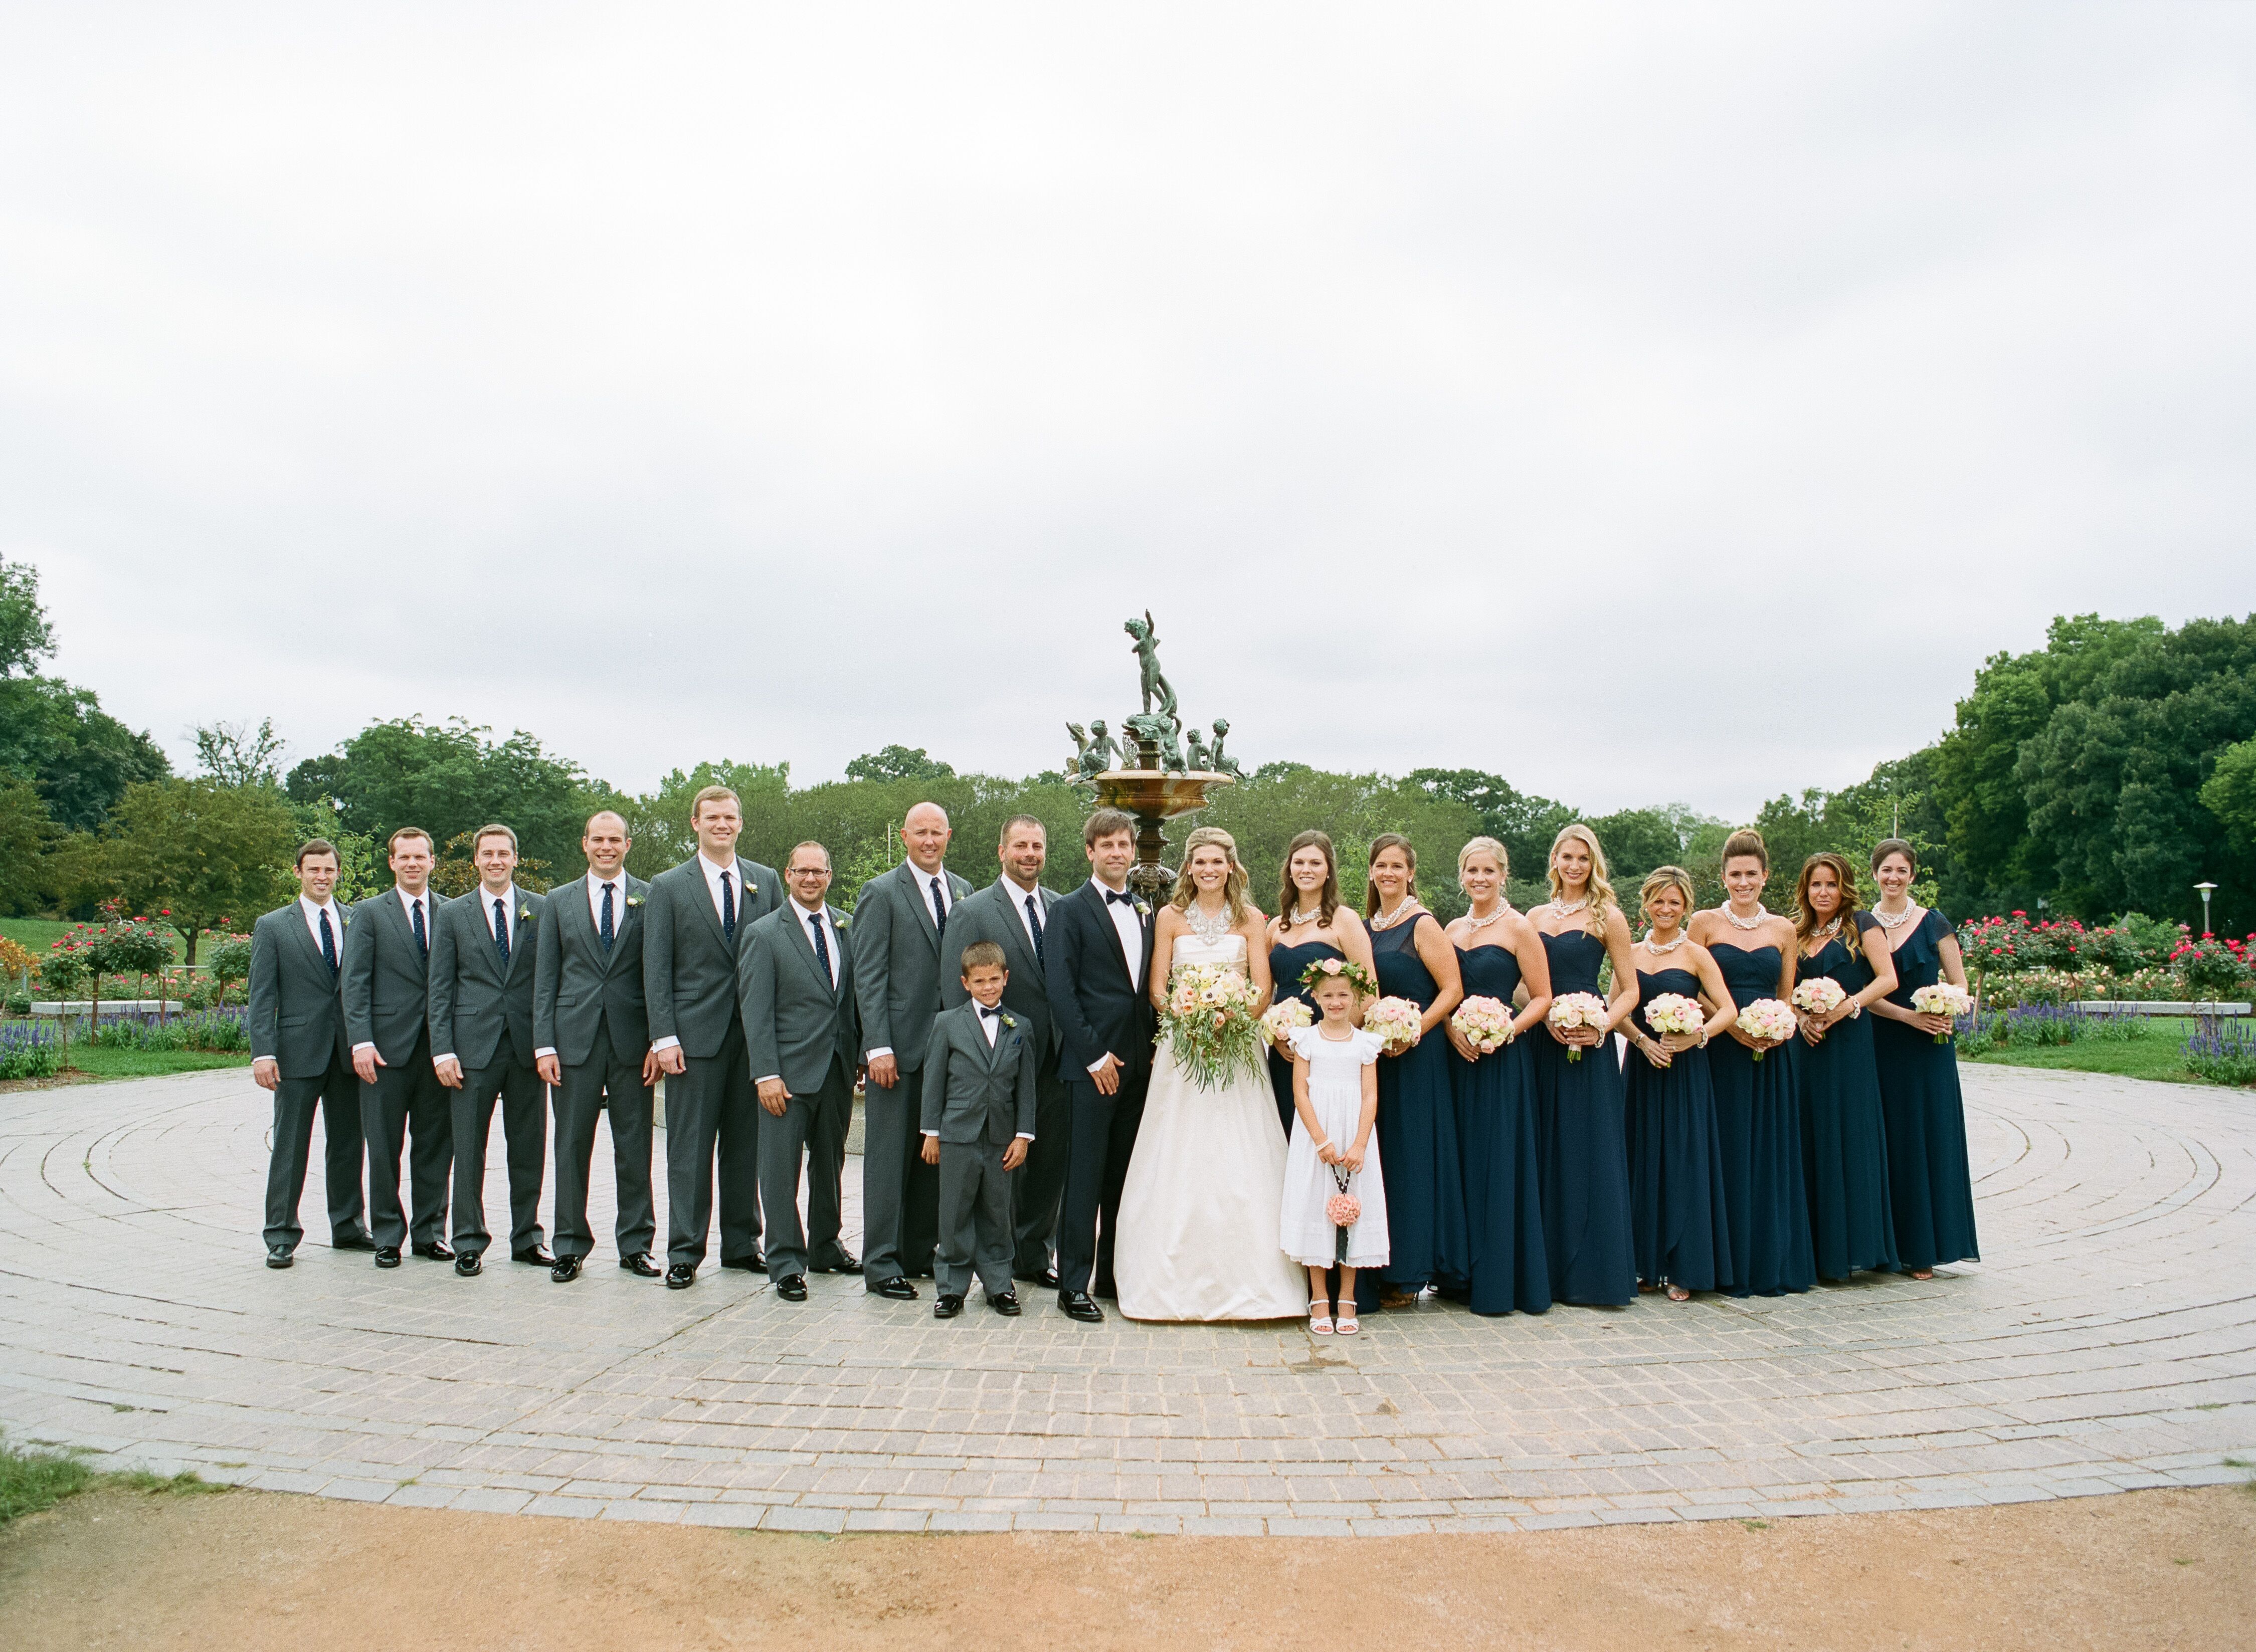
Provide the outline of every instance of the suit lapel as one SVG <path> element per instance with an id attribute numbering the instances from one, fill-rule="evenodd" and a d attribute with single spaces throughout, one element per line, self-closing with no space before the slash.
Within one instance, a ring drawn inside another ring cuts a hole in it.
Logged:
<path id="1" fill-rule="evenodd" d="M 835 1002 L 845 976 L 842 960 L 833 960 L 841 963 L 838 982 L 830 981 L 814 952 L 808 921 L 809 915 L 791 897 L 786 896 L 778 909 L 786 912 L 787 926 L 796 934 L 798 952 L 803 965 L 815 982 L 826 988 Z M 835 912 L 826 904 L 824 910 L 834 947 L 838 933 Z"/>
<path id="2" fill-rule="evenodd" d="M 294 930 L 311 965 L 321 972 L 323 978 L 334 980 L 328 964 L 307 924 L 302 902 L 293 903 Z M 335 926 L 337 931 L 335 940 L 338 951 L 340 975 L 342 963 L 344 907 L 335 905 Z"/>
<path id="3" fill-rule="evenodd" d="M 990 887 L 992 897 L 1002 909 L 1004 921 L 1000 926 L 1006 952 L 1012 960 L 1010 966 L 1014 971 L 1038 972 L 1042 966 L 1033 953 L 1019 901 L 1024 898 L 1014 884 L 1005 879 Z M 1048 910 L 1041 909 L 1045 924 L 1048 920 Z"/>
<path id="4" fill-rule="evenodd" d="M 624 946 L 629 927 L 640 922 L 640 900 L 646 898 L 648 884 L 641 884 L 623 871 L 620 882 L 621 908 L 614 914 L 613 945 L 608 955 L 603 950 L 593 917 L 587 908 L 584 884 L 582 889 L 582 913 L 596 942 L 596 956 L 601 960 L 603 973 L 608 975 L 613 964 L 626 950 Z"/>
<path id="5" fill-rule="evenodd" d="M 912 862 L 904 862 L 897 873 L 920 918 L 920 931 L 936 958 L 940 945 L 940 936 L 930 902 L 927 875 L 918 871 Z"/>
<path id="6" fill-rule="evenodd" d="M 694 854 L 683 869 L 688 880 L 698 909 L 710 929 L 713 938 L 725 948 L 729 946 L 703 867 L 701 854 Z M 739 927 L 744 924 L 742 901 L 737 902 Z"/>
<path id="7" fill-rule="evenodd" d="M 1124 947 L 1117 930 L 1110 915 L 1110 903 L 1100 886 L 1093 881 L 1083 884 L 1082 889 L 1088 902 L 1094 905 L 1099 923 L 1132 992 L 1140 990 L 1141 983 L 1136 980 L 1136 972 L 1131 970 Z"/>

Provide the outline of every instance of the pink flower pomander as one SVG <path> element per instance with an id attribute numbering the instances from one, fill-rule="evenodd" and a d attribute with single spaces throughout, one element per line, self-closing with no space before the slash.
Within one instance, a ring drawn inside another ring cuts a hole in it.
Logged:
<path id="1" fill-rule="evenodd" d="M 1326 1215 L 1335 1227 L 1346 1227 L 1353 1226 L 1360 1218 L 1362 1213 L 1359 1200 L 1354 1195 L 1344 1192 L 1336 1192 L 1326 1201 Z"/>

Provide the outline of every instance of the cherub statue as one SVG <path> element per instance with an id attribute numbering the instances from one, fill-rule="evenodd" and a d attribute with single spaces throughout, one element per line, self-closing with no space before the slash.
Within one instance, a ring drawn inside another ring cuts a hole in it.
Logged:
<path id="1" fill-rule="evenodd" d="M 1091 721 L 1089 736 L 1082 741 L 1077 759 L 1078 770 L 1077 783 L 1087 784 L 1112 767 L 1117 749 L 1104 721 L 1100 719 Z M 1075 731 L 1077 740 L 1082 739 L 1076 726 L 1068 725 Z"/>
<path id="2" fill-rule="evenodd" d="M 1138 744 L 1148 741 L 1157 750 L 1158 761 L 1155 767 L 1160 770 L 1180 772 L 1184 770 L 1184 762 L 1178 743 L 1176 721 L 1169 716 L 1154 712 L 1138 714 L 1128 719 L 1124 733 Z"/>
<path id="3" fill-rule="evenodd" d="M 1077 783 L 1081 777 L 1082 763 L 1089 749 L 1089 742 L 1087 733 L 1080 724 L 1068 721 L 1066 726 L 1076 746 L 1076 756 L 1065 766 L 1064 775 L 1069 783 Z"/>
<path id="4" fill-rule="evenodd" d="M 1243 779 L 1243 770 L 1237 760 L 1224 755 L 1223 745 L 1230 726 L 1226 719 L 1217 718 L 1213 725 L 1214 740 L 1209 761 L 1213 770 Z"/>
<path id="5" fill-rule="evenodd" d="M 1139 661 L 1143 712 L 1153 714 L 1156 697 L 1158 714 L 1181 728 L 1176 694 L 1160 670 L 1157 657 L 1155 623 L 1148 608 L 1141 622 L 1132 617 L 1124 623 L 1125 631 L 1132 637 L 1134 652 Z"/>
<path id="6" fill-rule="evenodd" d="M 1202 733 L 1194 726 L 1188 729 L 1184 736 L 1188 766 L 1190 770 L 1199 772 L 1209 771 L 1209 758 Z"/>

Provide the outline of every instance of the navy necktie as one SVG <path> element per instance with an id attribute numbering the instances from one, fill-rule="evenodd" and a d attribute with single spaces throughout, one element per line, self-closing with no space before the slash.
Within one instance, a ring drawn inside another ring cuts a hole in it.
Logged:
<path id="1" fill-rule="evenodd" d="M 814 949 L 826 981 L 830 982 L 835 989 L 835 984 L 824 925 L 820 912 L 808 915 L 807 919 L 810 927 Z"/>
<path id="2" fill-rule="evenodd" d="M 506 903 L 501 897 L 493 900 L 494 937 L 501 965 L 505 972 L 510 962 L 511 952 Z"/>
<path id="3" fill-rule="evenodd" d="M 318 910 L 320 940 L 322 955 L 334 979 L 340 968 L 335 938 L 327 907 Z"/>
<path id="4" fill-rule="evenodd" d="M 730 872 L 723 871 L 719 875 L 722 899 L 722 924 L 725 938 L 732 944 L 737 923 L 737 912 Z"/>
<path id="5" fill-rule="evenodd" d="M 413 933 L 420 953 L 427 960 L 429 947 L 422 902 L 417 900 L 411 902 Z"/>
<path id="6" fill-rule="evenodd" d="M 603 895 L 598 938 L 606 954 L 611 951 L 615 939 L 614 919 L 614 885 L 608 881 L 603 884 Z"/>
<path id="7" fill-rule="evenodd" d="M 1025 904 L 1033 944 L 1037 955 L 1038 964 L 1046 964 L 1044 951 L 1044 931 L 1040 914 L 1039 903 L 1033 895 L 1029 894 L 1025 898 Z"/>
<path id="8" fill-rule="evenodd" d="M 940 877 L 934 875 L 930 881 L 930 893 L 938 936 L 943 940 L 947 918 L 947 911 Z"/>

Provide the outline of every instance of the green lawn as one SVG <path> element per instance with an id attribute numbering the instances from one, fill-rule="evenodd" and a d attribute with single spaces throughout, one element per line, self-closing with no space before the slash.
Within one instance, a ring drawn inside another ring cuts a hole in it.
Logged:
<path id="1" fill-rule="evenodd" d="M 2057 1047 L 2004 1049 L 1965 1059 L 1985 1064 L 2093 1072 L 2177 1083 L 2201 1084 L 2208 1082 L 2182 1067 L 2181 1048 L 2195 1025 L 2189 1018 L 2151 1017 L 2145 1037 L 2124 1042 L 2090 1040 Z"/>
<path id="2" fill-rule="evenodd" d="M 32 917 L 0 917 L 0 938 L 14 940 L 36 954 L 44 954 L 60 938 L 75 925 L 69 922 Z"/>
<path id="3" fill-rule="evenodd" d="M 253 1058 L 247 1052 L 173 1051 L 148 1051 L 96 1047 L 73 1043 L 68 1057 L 72 1067 L 102 1079 L 135 1079 L 226 1067 L 249 1067 Z"/>

